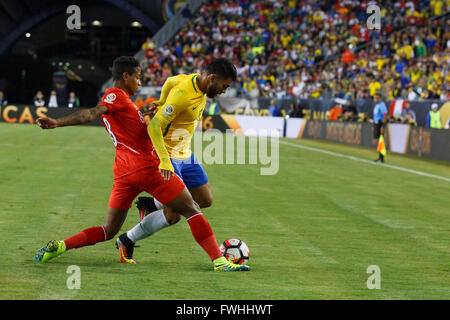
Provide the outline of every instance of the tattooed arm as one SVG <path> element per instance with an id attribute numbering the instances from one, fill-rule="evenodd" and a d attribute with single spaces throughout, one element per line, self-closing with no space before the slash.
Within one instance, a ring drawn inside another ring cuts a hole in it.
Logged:
<path id="1" fill-rule="evenodd" d="M 41 128 L 46 129 L 53 129 L 57 127 L 69 126 L 76 125 L 84 124 L 92 121 L 108 111 L 107 107 L 102 105 L 97 106 L 92 108 L 80 110 L 70 115 L 56 119 L 50 118 L 39 118 L 35 121 Z"/>

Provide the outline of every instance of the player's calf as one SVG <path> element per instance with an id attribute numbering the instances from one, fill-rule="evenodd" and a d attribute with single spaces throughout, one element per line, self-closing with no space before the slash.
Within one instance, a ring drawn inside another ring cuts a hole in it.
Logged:
<path id="1" fill-rule="evenodd" d="M 108 207 L 107 216 L 103 226 L 104 231 L 105 235 L 105 240 L 108 240 L 113 239 L 115 235 L 119 232 L 125 220 L 127 215 L 128 209 L 117 209 L 110 207 Z"/>

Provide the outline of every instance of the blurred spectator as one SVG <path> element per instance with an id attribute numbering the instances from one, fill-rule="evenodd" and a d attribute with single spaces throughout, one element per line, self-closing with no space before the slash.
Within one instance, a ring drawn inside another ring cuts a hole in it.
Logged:
<path id="1" fill-rule="evenodd" d="M 440 129 L 442 128 L 440 111 L 438 109 L 438 105 L 437 103 L 433 103 L 431 106 L 431 110 L 429 112 L 427 116 L 427 126 L 430 128 Z"/>
<path id="2" fill-rule="evenodd" d="M 3 91 L 0 91 L 0 107 L 2 106 L 6 106 L 8 102 L 7 101 L 4 95 Z"/>
<path id="3" fill-rule="evenodd" d="M 345 49 L 343 53 L 343 57 L 342 60 L 343 64 L 349 64 L 353 62 L 355 58 L 353 52 L 349 49 Z"/>
<path id="4" fill-rule="evenodd" d="M 339 116 L 342 114 L 343 110 L 343 109 L 342 105 L 338 103 L 330 110 L 329 115 L 329 119 L 330 121 L 334 121 L 338 120 Z"/>
<path id="5" fill-rule="evenodd" d="M 369 85 L 370 95 L 372 97 L 376 94 L 379 89 L 381 89 L 381 85 L 379 81 L 378 81 L 372 74 L 368 76 L 369 81 Z"/>
<path id="6" fill-rule="evenodd" d="M 50 96 L 48 104 L 48 107 L 58 107 L 58 104 L 56 92 L 55 90 L 52 90 Z"/>
<path id="7" fill-rule="evenodd" d="M 292 118 L 302 118 L 302 111 L 299 104 L 291 103 L 289 109 L 288 116 Z"/>
<path id="8" fill-rule="evenodd" d="M 345 121 L 357 121 L 358 119 L 358 113 L 356 107 L 351 99 L 348 99 L 347 103 L 344 108 L 343 113 L 343 117 L 341 118 Z"/>
<path id="9" fill-rule="evenodd" d="M 80 103 L 79 98 L 75 95 L 75 91 L 74 93 L 73 91 L 69 93 L 68 103 L 68 107 L 71 108 L 76 108 L 80 107 Z"/>
<path id="10" fill-rule="evenodd" d="M 417 125 L 415 111 L 410 108 L 410 101 L 406 102 L 404 107 L 401 113 L 400 119 L 402 123 L 413 125 Z"/>
<path id="11" fill-rule="evenodd" d="M 142 46 L 142 50 L 144 50 L 145 54 L 145 56 L 148 58 L 146 59 L 151 59 L 155 56 L 156 46 L 154 42 L 153 42 L 149 36 L 148 38 L 147 36 L 146 41 Z"/>
<path id="12" fill-rule="evenodd" d="M 145 107 L 145 103 L 143 99 L 143 96 L 142 95 L 138 95 L 135 100 L 134 102 L 136 106 L 137 106 L 139 110 L 143 109 Z"/>
<path id="13" fill-rule="evenodd" d="M 152 102 L 159 100 L 151 96 L 149 96 L 145 101 L 145 106 L 148 107 L 150 106 Z"/>
<path id="14" fill-rule="evenodd" d="M 412 101 L 417 100 L 419 97 L 418 93 L 415 90 L 412 83 L 408 85 L 408 93 L 407 100 Z"/>
<path id="15" fill-rule="evenodd" d="M 448 89 L 442 89 L 441 91 L 440 100 L 450 100 L 450 90 Z"/>
<path id="16" fill-rule="evenodd" d="M 42 91 L 37 91 L 37 92 L 34 98 L 33 102 L 36 107 L 41 107 L 45 105 L 45 102 L 44 97 Z"/>
<path id="17" fill-rule="evenodd" d="M 208 115 L 214 115 L 219 114 L 219 107 L 216 101 L 213 100 L 209 105 L 208 110 Z"/>
<path id="18" fill-rule="evenodd" d="M 269 108 L 268 106 L 269 115 L 273 117 L 277 117 L 281 115 L 280 108 L 275 104 L 275 100 L 271 98 Z"/>

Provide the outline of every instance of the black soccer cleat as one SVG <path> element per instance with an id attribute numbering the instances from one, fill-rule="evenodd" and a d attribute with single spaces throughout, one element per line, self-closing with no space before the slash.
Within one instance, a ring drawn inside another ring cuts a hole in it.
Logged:
<path id="1" fill-rule="evenodd" d="M 137 209 L 138 207 L 140 221 L 142 221 L 146 215 L 150 214 L 152 212 L 157 210 L 156 206 L 154 202 L 154 198 L 152 197 L 138 197 L 135 202 Z"/>
<path id="2" fill-rule="evenodd" d="M 124 233 L 118 237 L 116 241 L 116 247 L 119 251 L 119 258 L 122 263 L 135 264 L 137 263 L 133 260 L 134 244 L 128 237 L 126 233 Z"/>

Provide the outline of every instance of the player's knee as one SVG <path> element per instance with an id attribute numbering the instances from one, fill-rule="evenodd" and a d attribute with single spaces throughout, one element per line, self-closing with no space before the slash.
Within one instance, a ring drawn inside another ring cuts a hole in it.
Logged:
<path id="1" fill-rule="evenodd" d="M 200 204 L 193 200 L 192 202 L 192 206 L 190 211 L 194 214 L 196 214 L 200 212 L 201 210 L 201 208 L 203 208 Z"/>
<path id="2" fill-rule="evenodd" d="M 174 200 L 166 204 L 170 211 L 174 212 L 187 218 L 196 214 L 200 212 L 200 208 L 198 204 L 194 201 L 190 193 L 186 190 L 187 191 L 180 195 Z"/>
<path id="3" fill-rule="evenodd" d="M 213 201 L 212 197 L 207 197 L 203 198 L 200 202 L 199 200 L 198 206 L 199 204 L 200 208 L 207 208 L 212 206 L 213 202 Z"/>
<path id="4" fill-rule="evenodd" d="M 176 213 L 172 212 L 168 212 L 164 214 L 166 215 L 165 216 L 166 220 L 169 225 L 173 225 L 177 223 L 180 219 L 180 215 Z"/>
<path id="5" fill-rule="evenodd" d="M 185 204 L 182 210 L 180 210 L 180 215 L 184 216 L 186 218 L 193 216 L 198 213 L 201 212 L 201 208 L 200 207 L 196 202 L 192 200 L 192 202 L 188 203 Z"/>

